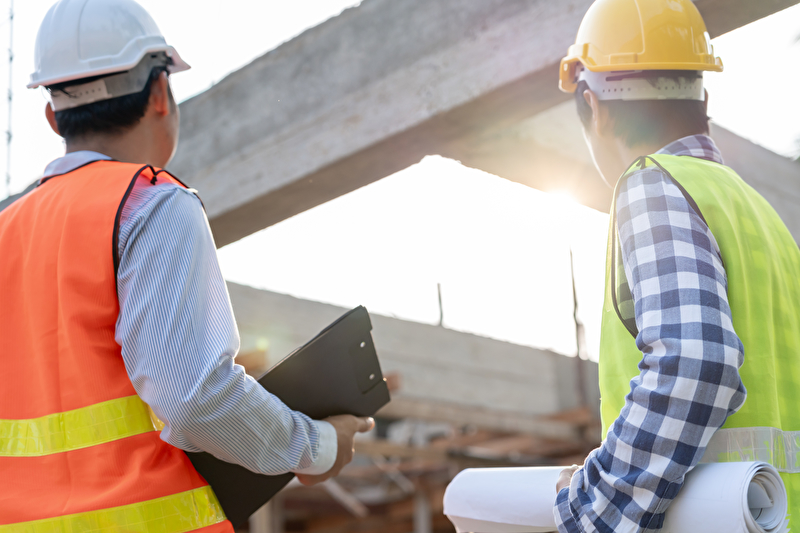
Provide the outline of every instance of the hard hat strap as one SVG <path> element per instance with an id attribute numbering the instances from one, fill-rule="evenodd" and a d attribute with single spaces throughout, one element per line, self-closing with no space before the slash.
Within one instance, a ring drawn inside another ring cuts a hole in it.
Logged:
<path id="1" fill-rule="evenodd" d="M 643 100 L 691 100 L 704 101 L 705 97 L 702 71 L 650 71 L 644 70 L 630 71 L 593 72 L 579 66 L 578 81 L 586 81 L 589 87 L 601 101 L 620 100 L 624 101 Z"/>
<path id="2" fill-rule="evenodd" d="M 160 67 L 167 70 L 172 60 L 165 52 L 149 53 L 133 69 L 123 72 L 80 83 L 65 86 L 53 87 L 48 87 L 52 107 L 56 112 L 81 106 L 96 102 L 141 92 L 145 88 L 153 70 Z"/>

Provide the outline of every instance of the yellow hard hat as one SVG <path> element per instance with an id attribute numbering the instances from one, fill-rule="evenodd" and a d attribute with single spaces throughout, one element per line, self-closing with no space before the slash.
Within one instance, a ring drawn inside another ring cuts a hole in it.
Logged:
<path id="1" fill-rule="evenodd" d="M 577 34 L 576 43 L 569 48 L 567 56 L 561 61 L 559 86 L 562 91 L 573 93 L 577 88 L 576 78 L 579 64 L 591 72 L 642 70 L 684 70 L 721 72 L 723 68 L 721 59 L 715 56 L 705 24 L 699 12 L 691 0 L 596 0 L 590 7 L 583 19 Z"/>

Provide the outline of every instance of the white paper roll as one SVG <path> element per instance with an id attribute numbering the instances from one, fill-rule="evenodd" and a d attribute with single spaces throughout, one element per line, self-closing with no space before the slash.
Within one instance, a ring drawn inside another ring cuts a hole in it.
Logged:
<path id="1" fill-rule="evenodd" d="M 535 467 L 531 468 L 503 468 L 467 469 L 458 474 L 448 486 L 444 498 L 444 511 L 459 533 L 523 533 L 527 532 L 542 533 L 556 531 L 553 509 L 556 496 L 556 482 L 563 467 Z"/>
<path id="2" fill-rule="evenodd" d="M 699 465 L 688 474 L 681 491 L 666 513 L 662 532 L 667 533 L 682 533 L 700 531 L 707 533 L 784 533 L 788 531 L 787 509 L 788 503 L 784 484 L 775 468 L 763 462 L 721 463 Z M 458 474 L 448 487 L 444 499 L 444 511 L 459 533 L 541 533 L 555 531 L 553 508 L 556 495 L 555 484 L 563 467 L 515 468 L 469 469 Z"/>
<path id="3" fill-rule="evenodd" d="M 788 505 L 786 490 L 777 470 L 771 465 L 761 462 L 713 463 L 699 465 L 690 472 L 678 496 L 667 511 L 662 531 L 666 533 L 683 533 L 689 531 L 767 533 L 780 533 L 788 531 L 787 511 Z"/>

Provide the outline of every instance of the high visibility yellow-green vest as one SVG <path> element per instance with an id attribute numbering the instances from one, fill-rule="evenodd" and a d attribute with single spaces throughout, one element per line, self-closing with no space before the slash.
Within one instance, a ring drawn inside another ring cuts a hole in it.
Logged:
<path id="1" fill-rule="evenodd" d="M 687 156 L 656 155 L 638 160 L 625 175 L 638 168 L 657 165 L 672 178 L 689 202 L 705 220 L 718 243 L 728 281 L 728 296 L 735 331 L 744 345 L 744 363 L 739 373 L 748 393 L 745 403 L 712 438 L 702 462 L 765 461 L 779 469 L 789 494 L 789 514 L 800 514 L 800 249 L 783 222 L 766 200 L 729 168 L 717 163 Z M 643 356 L 635 344 L 636 324 L 621 318 L 634 316 L 632 308 L 619 310 L 620 290 L 629 290 L 621 260 L 615 216 L 616 207 L 612 204 L 606 267 L 606 284 L 599 365 L 603 435 L 619 416 L 630 388 L 630 381 L 640 373 L 638 366 Z M 625 305 L 633 306 L 629 296 Z"/>

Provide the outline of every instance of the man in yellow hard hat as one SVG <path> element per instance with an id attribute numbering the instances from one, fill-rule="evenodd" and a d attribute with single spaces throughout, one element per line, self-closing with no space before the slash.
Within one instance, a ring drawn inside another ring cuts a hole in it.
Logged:
<path id="1" fill-rule="evenodd" d="M 687 473 L 699 462 L 766 460 L 780 471 L 789 495 L 789 515 L 800 511 L 800 469 L 795 459 L 800 451 L 800 409 L 796 408 L 800 383 L 797 349 L 800 344 L 800 251 L 788 230 L 768 203 L 727 166 L 709 134 L 704 72 L 722 71 L 700 14 L 690 0 L 597 0 L 585 15 L 576 40 L 561 64 L 560 88 L 574 93 L 584 133 L 598 170 L 613 189 L 600 354 L 600 381 L 604 443 L 588 456 L 583 466 L 563 471 L 554 512 L 560 532 L 658 530 Z"/>

